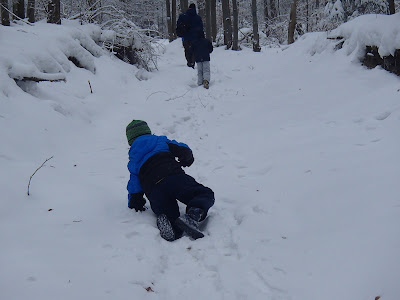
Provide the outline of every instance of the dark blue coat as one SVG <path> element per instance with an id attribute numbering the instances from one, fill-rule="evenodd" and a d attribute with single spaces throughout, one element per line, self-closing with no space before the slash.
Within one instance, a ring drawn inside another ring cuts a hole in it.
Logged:
<path id="1" fill-rule="evenodd" d="M 198 62 L 210 61 L 210 54 L 213 50 L 213 46 L 210 40 L 209 40 L 205 38 L 201 38 L 192 41 L 192 50 L 194 51 L 195 61 Z"/>
<path id="2" fill-rule="evenodd" d="M 185 166 L 190 165 L 193 161 L 193 157 L 191 149 L 186 144 L 178 142 L 174 140 L 170 140 L 165 136 L 148 135 L 150 134 L 140 136 L 133 141 L 129 153 L 129 159 L 128 168 L 130 172 L 130 179 L 127 186 L 129 194 L 141 193 L 145 192 L 146 194 L 150 192 L 153 185 L 164 177 L 169 175 L 183 173 L 181 166 Z M 178 161 L 174 160 L 176 156 L 180 160 Z"/>
<path id="3" fill-rule="evenodd" d="M 198 38 L 198 37 L 204 30 L 203 23 L 201 18 L 197 13 L 195 8 L 189 8 L 186 12 L 186 13 L 180 15 L 178 19 L 177 23 L 181 22 L 181 21 L 189 26 L 189 29 L 182 39 L 185 41 L 193 41 L 193 40 Z"/>

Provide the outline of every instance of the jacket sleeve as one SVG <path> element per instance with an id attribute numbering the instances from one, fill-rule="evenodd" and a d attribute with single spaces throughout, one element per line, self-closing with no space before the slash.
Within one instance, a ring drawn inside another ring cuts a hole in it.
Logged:
<path id="1" fill-rule="evenodd" d="M 213 46 L 211 41 L 209 39 L 208 41 L 208 45 L 209 53 L 212 53 L 213 51 Z"/>
<path id="2" fill-rule="evenodd" d="M 143 190 L 140 183 L 138 176 L 132 173 L 130 173 L 130 180 L 128 181 L 127 188 L 129 194 L 132 194 L 139 193 L 143 192 Z M 129 195 L 128 198 L 129 200 Z"/>
<path id="3" fill-rule="evenodd" d="M 186 167 L 191 165 L 194 161 L 194 159 L 192 151 L 189 147 L 189 146 L 183 143 L 180 143 L 174 140 L 170 141 L 171 140 L 168 140 L 168 144 L 170 152 L 176 157 L 178 158 L 178 161 L 182 167 Z"/>

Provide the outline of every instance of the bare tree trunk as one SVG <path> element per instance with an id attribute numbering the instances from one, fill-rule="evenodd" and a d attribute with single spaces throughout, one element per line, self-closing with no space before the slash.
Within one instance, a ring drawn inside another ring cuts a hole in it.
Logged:
<path id="1" fill-rule="evenodd" d="M 8 8 L 8 0 L 2 0 L 0 1 L 1 7 L 1 24 L 5 26 L 10 26 L 10 20 Z"/>
<path id="2" fill-rule="evenodd" d="M 27 5 L 27 14 L 28 20 L 30 23 L 34 23 L 35 21 L 35 0 L 28 0 Z"/>
<path id="3" fill-rule="evenodd" d="M 167 22 L 168 34 L 169 38 L 169 42 L 172 42 L 173 40 L 173 34 L 171 18 L 171 7 L 170 0 L 166 0 L 166 6 Z"/>
<path id="4" fill-rule="evenodd" d="M 320 2 L 319 0 L 316 0 L 315 5 L 316 8 L 319 8 Z"/>
<path id="5" fill-rule="evenodd" d="M 389 14 L 395 14 L 395 5 L 394 0 L 388 0 L 389 6 Z"/>
<path id="6" fill-rule="evenodd" d="M 224 33 L 224 45 L 225 43 L 227 49 L 230 49 L 232 45 L 232 29 L 230 11 L 229 4 L 229 0 L 222 0 L 223 23 Z"/>
<path id="7" fill-rule="evenodd" d="M 93 14 L 96 9 L 96 0 L 86 0 L 88 9 L 88 13 L 91 14 Z M 87 20 L 91 23 L 94 23 L 95 22 L 95 18 L 91 17 Z"/>
<path id="8" fill-rule="evenodd" d="M 205 20 L 206 16 L 205 13 L 206 15 L 205 8 L 205 0 L 197 0 L 197 12 L 199 16 L 200 16 L 202 20 Z"/>
<path id="9" fill-rule="evenodd" d="M 261 48 L 259 42 L 258 24 L 257 11 L 257 0 L 252 0 L 251 11 L 252 9 L 253 28 L 253 51 L 256 52 L 260 52 L 261 50 Z"/>
<path id="10" fill-rule="evenodd" d="M 306 0 L 306 32 L 309 32 L 309 0 Z"/>
<path id="11" fill-rule="evenodd" d="M 277 15 L 276 6 L 275 4 L 275 0 L 270 0 L 270 15 L 271 19 L 274 19 Z"/>
<path id="12" fill-rule="evenodd" d="M 174 41 L 177 37 L 176 33 L 175 28 L 177 22 L 176 11 L 177 11 L 176 4 L 176 0 L 171 0 L 172 2 L 172 13 L 171 26 L 171 30 L 173 35 L 173 39 Z"/>
<path id="13" fill-rule="evenodd" d="M 61 24 L 60 7 L 60 0 L 50 0 L 50 2 L 48 4 L 48 14 L 47 23 L 60 24 Z"/>
<path id="14" fill-rule="evenodd" d="M 232 0 L 233 16 L 233 37 L 232 50 L 239 50 L 238 39 L 238 17 L 239 13 L 238 11 L 237 0 Z"/>
<path id="15" fill-rule="evenodd" d="M 26 18 L 25 17 L 25 5 L 24 0 L 16 0 L 14 3 L 13 7 L 13 11 L 16 16 L 22 19 Z"/>
<path id="16" fill-rule="evenodd" d="M 296 14 L 297 4 L 297 0 L 293 0 L 291 7 L 290 14 L 290 19 L 288 29 L 288 44 L 290 44 L 294 43 L 294 33 L 296 25 Z"/>
<path id="17" fill-rule="evenodd" d="M 264 19 L 265 23 L 267 23 L 269 19 L 269 13 L 268 4 L 268 0 L 264 0 Z"/>
<path id="18" fill-rule="evenodd" d="M 210 40 L 212 39 L 211 28 L 211 0 L 205 0 L 205 8 L 206 22 L 205 26 L 206 30 L 206 38 Z"/>
<path id="19" fill-rule="evenodd" d="M 278 19 L 279 21 L 280 19 L 280 13 L 281 15 L 280 8 L 280 0 L 277 0 L 277 6 L 276 11 Z"/>
<path id="20" fill-rule="evenodd" d="M 187 11 L 188 7 L 188 0 L 180 0 L 180 5 L 181 13 L 183 13 Z"/>
<path id="21" fill-rule="evenodd" d="M 212 39 L 214 43 L 216 41 L 217 31 L 216 10 L 216 0 L 211 0 L 211 23 Z"/>

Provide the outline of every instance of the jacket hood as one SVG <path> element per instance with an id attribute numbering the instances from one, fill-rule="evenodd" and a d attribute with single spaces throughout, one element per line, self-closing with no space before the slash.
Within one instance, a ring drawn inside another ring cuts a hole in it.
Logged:
<path id="1" fill-rule="evenodd" d="M 197 14 L 196 9 L 197 8 L 189 8 L 186 13 L 187 14 L 193 16 Z"/>

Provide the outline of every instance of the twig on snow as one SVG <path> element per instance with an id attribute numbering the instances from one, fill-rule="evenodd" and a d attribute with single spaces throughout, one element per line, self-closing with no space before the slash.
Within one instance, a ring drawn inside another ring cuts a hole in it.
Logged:
<path id="1" fill-rule="evenodd" d="M 184 97 L 190 90 L 191 92 L 191 89 L 190 89 L 186 91 L 183 95 L 171 97 L 170 98 L 163 100 L 165 101 L 169 101 Z M 153 95 L 158 93 L 162 93 L 169 94 L 168 92 L 162 91 L 158 91 L 151 93 L 146 99 L 146 101 Z"/>
<path id="2" fill-rule="evenodd" d="M 146 98 L 146 102 L 152 95 L 159 93 L 164 93 L 169 94 L 167 92 L 163 91 L 157 91 L 152 93 Z"/>
<path id="3" fill-rule="evenodd" d="M 30 195 L 29 190 L 32 177 L 34 176 L 37 171 L 43 167 L 46 162 L 53 158 L 53 156 L 51 156 L 51 157 L 45 160 L 40 167 L 38 167 L 30 177 L 27 190 L 27 193 L 28 197 Z"/>
<path id="4" fill-rule="evenodd" d="M 190 90 L 190 89 L 186 91 L 183 95 L 179 96 L 172 97 L 168 99 L 164 100 L 167 101 L 169 101 L 184 97 Z"/>

